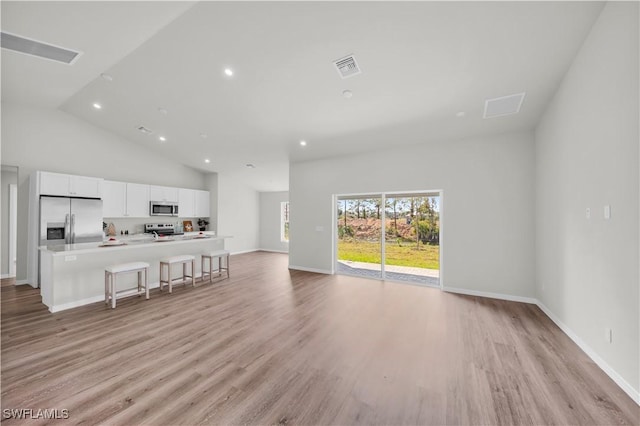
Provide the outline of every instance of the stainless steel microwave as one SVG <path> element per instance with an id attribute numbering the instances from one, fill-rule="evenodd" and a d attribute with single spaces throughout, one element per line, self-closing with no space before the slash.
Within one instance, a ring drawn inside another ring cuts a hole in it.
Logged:
<path id="1" fill-rule="evenodd" d="M 150 216 L 178 216 L 178 202 L 158 201 L 150 201 L 150 208 L 149 212 Z"/>

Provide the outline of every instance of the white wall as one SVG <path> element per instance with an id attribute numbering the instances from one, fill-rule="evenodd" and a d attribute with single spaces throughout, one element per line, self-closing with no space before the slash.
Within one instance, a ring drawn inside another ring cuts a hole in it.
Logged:
<path id="1" fill-rule="evenodd" d="M 637 395 L 640 389 L 639 226 L 639 84 L 638 3 L 609 2 L 594 25 L 536 130 L 537 282 L 537 296 L 550 312 L 589 347 L 632 387 Z M 605 342 L 605 328 L 613 328 L 613 343 Z M 611 220 L 604 220 L 603 205 L 611 205 Z M 591 208 L 591 219 L 586 218 L 586 208 Z"/>
<path id="2" fill-rule="evenodd" d="M 288 252 L 290 243 L 281 241 L 281 203 L 289 200 L 289 191 L 281 192 L 260 192 L 260 213 L 259 236 L 260 234 L 259 246 L 261 250 L 284 252 Z"/>
<path id="3" fill-rule="evenodd" d="M 290 267 L 326 271 L 332 270 L 332 212 L 334 208 L 332 194 L 381 192 L 443 189 L 442 275 L 445 287 L 503 294 L 521 297 L 534 297 L 534 167 L 533 134 L 521 133 L 463 140 L 429 143 L 413 147 L 310 162 L 293 163 L 290 169 L 290 200 L 291 206 Z M 321 226 L 324 231 L 316 231 L 316 226 Z"/>
<path id="4" fill-rule="evenodd" d="M 259 247 L 259 193 L 241 182 L 232 174 L 225 174 L 219 173 L 218 178 L 217 234 L 223 236 L 230 236 L 234 237 L 225 241 L 225 248 L 233 253 L 256 251 Z"/>
<path id="5" fill-rule="evenodd" d="M 10 234 L 9 230 L 10 218 L 10 184 L 18 184 L 18 171 L 14 168 L 7 168 L 3 167 L 1 173 L 0 179 L 1 189 L 0 211 L 1 220 L 0 237 L 1 243 L 0 247 L 1 261 L 1 267 L 0 272 L 2 276 L 7 276 L 10 271 L 10 264 L 11 260 L 9 256 L 9 244 Z"/>
<path id="6" fill-rule="evenodd" d="M 18 253 L 17 280 L 26 280 L 27 236 L 28 197 L 28 178 L 32 171 L 41 170 L 99 177 L 114 180 L 210 190 L 206 185 L 204 174 L 147 150 L 143 146 L 126 140 L 112 133 L 105 131 L 58 110 L 28 107 L 14 104 L 2 103 L 2 163 L 19 167 L 18 222 Z"/>

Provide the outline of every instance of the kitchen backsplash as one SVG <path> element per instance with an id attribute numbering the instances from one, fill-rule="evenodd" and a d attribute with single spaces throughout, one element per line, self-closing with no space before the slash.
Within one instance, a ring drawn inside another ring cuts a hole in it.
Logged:
<path id="1" fill-rule="evenodd" d="M 116 231 L 116 235 L 120 235 L 122 231 L 128 231 L 129 234 L 139 234 L 144 233 L 144 225 L 147 223 L 165 223 L 178 224 L 182 225 L 184 221 L 190 220 L 193 225 L 194 231 L 198 231 L 197 218 L 187 218 L 165 217 L 151 217 L 147 218 L 103 218 L 103 222 L 107 224 L 113 223 Z M 206 226 L 206 230 L 209 231 L 214 230 L 211 224 Z M 210 222 L 209 218 L 205 218 L 206 220 Z"/>

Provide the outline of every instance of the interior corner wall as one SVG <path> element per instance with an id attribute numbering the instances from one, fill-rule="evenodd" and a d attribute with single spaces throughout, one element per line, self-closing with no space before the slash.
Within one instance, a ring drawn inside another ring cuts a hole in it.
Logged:
<path id="1" fill-rule="evenodd" d="M 621 384 L 630 394 L 628 385 L 635 390 L 636 399 L 640 388 L 639 201 L 639 57 L 638 2 L 608 2 L 573 62 L 535 132 L 536 147 L 537 265 L 536 289 L 538 298 L 547 309 L 615 372 L 628 384 Z M 604 219 L 604 205 L 611 206 L 611 219 Z M 605 329 L 611 329 L 613 338 L 610 344 L 605 338 Z"/>
<path id="2" fill-rule="evenodd" d="M 283 191 L 279 192 L 260 192 L 260 242 L 259 246 L 261 250 L 281 252 L 289 252 L 289 242 L 285 241 L 281 241 L 281 203 L 289 201 L 289 191 Z"/>
<path id="3" fill-rule="evenodd" d="M 200 189 L 206 189 L 204 174 L 151 151 L 140 145 L 78 119 L 57 109 L 32 107 L 2 102 L 1 120 L 2 164 L 18 166 L 18 183 L 17 282 L 27 280 L 27 253 L 29 177 L 33 171 L 39 170 L 99 177 L 112 180 Z"/>
<path id="4" fill-rule="evenodd" d="M 333 268 L 332 250 L 333 208 L 332 195 L 402 191 L 443 190 L 442 235 L 443 253 L 441 269 L 445 288 L 500 294 L 519 297 L 533 297 L 535 293 L 534 284 L 534 150 L 532 133 L 528 132 L 452 141 L 442 141 L 410 147 L 317 161 L 292 163 L 290 167 L 290 267 L 318 271 L 331 272 Z"/>
<path id="5" fill-rule="evenodd" d="M 218 173 L 218 196 L 217 217 L 218 227 L 217 234 L 221 236 L 232 236 L 225 241 L 225 248 L 233 254 L 259 250 L 259 193 L 255 190 L 242 182 L 240 178 L 232 174 Z"/>

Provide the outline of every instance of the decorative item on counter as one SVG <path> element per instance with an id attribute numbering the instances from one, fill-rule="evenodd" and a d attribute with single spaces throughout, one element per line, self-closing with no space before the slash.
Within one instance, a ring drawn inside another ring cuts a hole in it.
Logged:
<path id="1" fill-rule="evenodd" d="M 114 236 L 116 235 L 116 231 L 115 226 L 113 223 L 109 223 L 107 227 L 107 235 L 110 236 Z"/>
<path id="2" fill-rule="evenodd" d="M 201 231 L 205 231 L 206 230 L 206 226 L 210 223 L 205 219 L 203 218 L 199 218 L 197 222 L 199 227 L 200 232 Z"/>
<path id="3" fill-rule="evenodd" d="M 192 222 L 193 221 L 187 220 L 183 222 L 184 230 L 183 232 L 191 232 L 193 231 L 193 227 Z"/>

